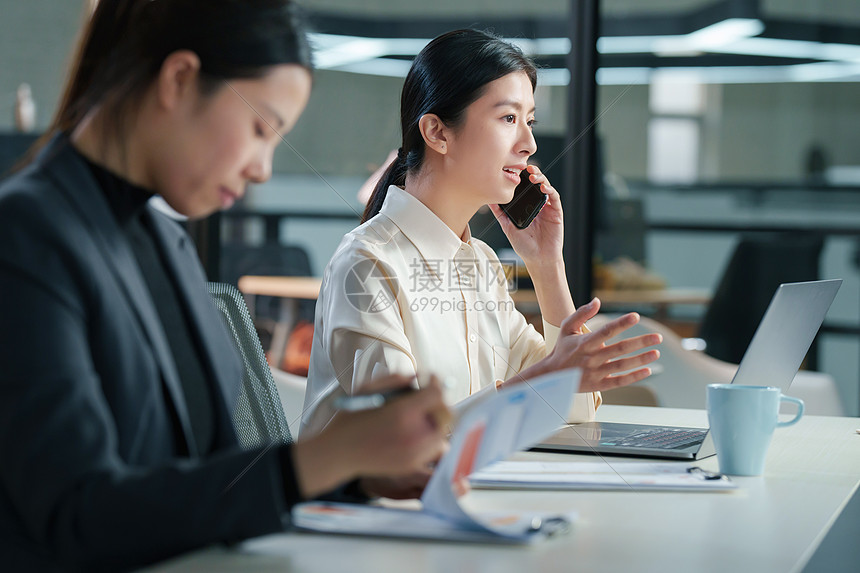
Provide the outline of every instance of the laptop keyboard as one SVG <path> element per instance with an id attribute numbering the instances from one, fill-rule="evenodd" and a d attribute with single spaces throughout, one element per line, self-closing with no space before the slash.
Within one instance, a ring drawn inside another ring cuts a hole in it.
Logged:
<path id="1" fill-rule="evenodd" d="M 682 449 L 702 442 L 708 430 L 660 428 L 655 428 L 636 432 L 610 442 L 600 442 L 605 445 L 643 447 L 661 449 Z"/>

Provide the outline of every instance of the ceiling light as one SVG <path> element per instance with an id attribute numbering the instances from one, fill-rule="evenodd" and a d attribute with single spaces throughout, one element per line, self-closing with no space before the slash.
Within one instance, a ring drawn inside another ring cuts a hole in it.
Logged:
<path id="1" fill-rule="evenodd" d="M 777 57 L 860 62 L 860 46 L 851 44 L 823 43 L 808 41 L 758 37 L 737 40 L 729 44 L 719 47 L 715 47 L 712 51 L 722 53 Z"/>
<path id="2" fill-rule="evenodd" d="M 655 72 L 697 72 L 704 83 L 747 83 L 831 81 L 857 81 L 860 77 L 860 45 L 756 37 L 765 30 L 765 25 L 757 18 L 729 18 L 687 34 L 650 36 L 607 36 L 597 39 L 597 51 L 602 54 L 638 54 L 649 53 L 672 56 L 705 52 L 769 57 L 823 60 L 819 62 L 789 65 L 760 66 L 642 67 L 604 67 L 597 70 L 597 82 L 601 85 L 648 84 Z M 311 34 L 317 68 L 388 77 L 406 77 L 412 61 L 392 57 L 414 57 L 431 40 L 419 38 L 372 38 L 326 34 Z M 570 52 L 570 39 L 562 38 L 507 38 L 531 56 L 563 56 Z M 540 85 L 559 86 L 569 84 L 568 69 L 539 69 Z"/>
<path id="3" fill-rule="evenodd" d="M 743 38 L 755 37 L 764 30 L 764 25 L 759 19 L 741 18 L 729 18 L 698 30 L 687 35 L 689 41 L 704 51 L 713 48 L 725 45 Z"/>

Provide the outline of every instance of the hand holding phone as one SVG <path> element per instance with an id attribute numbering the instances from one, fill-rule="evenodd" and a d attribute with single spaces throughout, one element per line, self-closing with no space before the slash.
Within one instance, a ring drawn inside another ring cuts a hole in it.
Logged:
<path id="1" fill-rule="evenodd" d="M 520 174 L 521 181 L 515 189 L 512 200 L 508 203 L 499 206 L 517 228 L 524 229 L 534 220 L 548 200 L 547 195 L 542 192 L 539 184 L 532 183 L 529 179 L 530 173 L 526 168 Z"/>

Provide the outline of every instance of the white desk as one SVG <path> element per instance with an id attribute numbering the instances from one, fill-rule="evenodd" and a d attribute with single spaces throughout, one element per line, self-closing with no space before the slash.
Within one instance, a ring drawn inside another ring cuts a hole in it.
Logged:
<path id="1" fill-rule="evenodd" d="M 722 493 L 472 491 L 464 502 L 474 508 L 498 507 L 555 511 L 577 510 L 580 517 L 569 534 L 532 547 L 520 547 L 424 542 L 301 534 L 279 534 L 251 541 L 242 551 L 208 549 L 180 557 L 152 570 L 162 571 L 305 571 L 370 572 L 406 571 L 415 572 L 448 571 L 508 573 L 580 571 L 597 572 L 784 572 L 800 571 L 860 483 L 860 418 L 807 417 L 792 427 L 777 430 L 768 455 L 766 474 L 760 478 L 735 478 L 740 487 L 736 492 Z M 599 411 L 600 419 L 706 426 L 705 411 L 604 405 Z M 526 453 L 518 455 L 601 463 L 598 457 Z M 718 469 L 715 457 L 700 462 L 705 469 Z"/>

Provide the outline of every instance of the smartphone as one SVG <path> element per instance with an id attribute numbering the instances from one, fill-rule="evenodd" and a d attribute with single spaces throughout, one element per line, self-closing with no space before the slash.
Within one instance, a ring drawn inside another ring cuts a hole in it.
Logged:
<path id="1" fill-rule="evenodd" d="M 540 185 L 532 183 L 529 179 L 530 174 L 527 170 L 523 170 L 520 175 L 521 181 L 515 189 L 512 200 L 508 203 L 499 206 L 518 229 L 525 229 L 530 224 L 539 213 L 547 201 L 547 195 L 540 190 Z"/>

